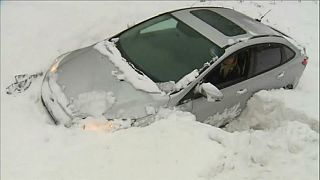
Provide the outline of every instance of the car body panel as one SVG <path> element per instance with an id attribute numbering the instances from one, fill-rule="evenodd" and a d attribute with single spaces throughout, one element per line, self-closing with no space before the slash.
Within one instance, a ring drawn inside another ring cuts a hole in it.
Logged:
<path id="1" fill-rule="evenodd" d="M 196 99 L 192 100 L 192 113 L 196 115 L 198 121 L 207 123 L 212 125 L 219 126 L 224 123 L 222 122 L 227 119 L 231 119 L 239 115 L 241 110 L 245 107 L 247 99 L 249 99 L 251 95 L 249 90 L 251 81 L 244 81 L 220 90 L 223 94 L 223 98 L 221 100 L 213 102 L 208 101 L 206 97 L 200 97 Z M 234 112 L 231 112 L 231 109 L 234 109 Z M 241 91 L 244 93 L 237 93 Z"/>
<path id="2" fill-rule="evenodd" d="M 239 43 L 227 49 L 225 54 L 220 58 L 209 68 L 193 82 L 190 86 L 185 89 L 185 92 L 181 92 L 173 96 L 171 103 L 179 106 L 183 109 L 191 112 L 196 115 L 198 121 L 218 126 L 225 124 L 226 120 L 230 120 L 240 114 L 238 113 L 245 108 L 247 100 L 256 92 L 260 90 L 276 89 L 285 87 L 289 84 L 295 86 L 298 82 L 305 68 L 301 63 L 304 57 L 300 50 L 292 46 L 288 41 L 283 38 L 275 37 L 265 37 L 248 40 L 248 41 Z M 193 91 L 193 87 L 200 83 L 204 76 L 207 74 L 216 66 L 231 54 L 245 48 L 255 45 L 263 44 L 265 43 L 277 43 L 285 45 L 291 48 L 295 51 L 295 57 L 289 61 L 263 73 L 240 82 L 225 88 L 219 90 L 225 95 L 222 100 L 215 102 L 209 102 L 204 96 L 191 100 L 184 102 L 186 103 L 178 104 L 189 91 Z"/>

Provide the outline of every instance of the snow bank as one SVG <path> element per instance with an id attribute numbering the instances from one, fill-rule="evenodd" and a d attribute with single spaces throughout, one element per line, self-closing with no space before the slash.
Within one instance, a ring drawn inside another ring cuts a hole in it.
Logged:
<path id="1" fill-rule="evenodd" d="M 219 113 L 219 112 L 212 116 L 208 117 L 204 122 L 205 123 L 219 127 L 227 123 L 226 120 L 229 121 L 234 121 L 237 116 L 241 113 L 241 109 L 238 107 L 240 107 L 240 103 L 237 103 L 237 104 L 231 107 L 232 108 L 227 108 L 223 111 L 225 112 Z M 238 127 L 237 125 L 236 127 Z M 222 123 L 224 124 L 221 124 Z"/>
<path id="2" fill-rule="evenodd" d="M 114 42 L 110 42 L 106 40 L 96 44 L 94 47 L 96 49 L 102 54 L 108 57 L 108 59 L 124 74 L 120 77 L 133 85 L 137 89 L 149 92 L 157 93 L 161 93 L 161 92 L 156 84 L 151 79 L 144 75 L 142 75 L 135 71 L 121 55 L 119 51 L 116 47 Z M 117 77 L 119 78 L 119 74 Z"/>
<path id="3" fill-rule="evenodd" d="M 203 176 L 208 179 L 212 178 L 217 179 L 261 179 L 265 180 L 274 179 L 315 179 L 318 175 L 318 171 L 314 165 L 318 163 L 319 159 L 319 153 L 314 149 L 318 149 L 319 135 L 317 132 L 311 130 L 308 125 L 298 122 L 290 122 L 285 126 L 280 126 L 279 128 L 261 131 L 262 130 L 228 133 L 222 130 L 215 129 L 210 132 L 209 137 L 211 140 L 221 145 L 224 149 L 224 153 L 221 154 L 217 163 L 206 168 L 207 170 L 203 172 Z M 296 162 L 301 162 L 300 164 Z"/>
<path id="4" fill-rule="evenodd" d="M 264 129 L 276 128 L 283 125 L 288 123 L 290 121 L 297 121 L 304 124 L 308 125 L 313 131 L 319 132 L 319 116 L 303 110 L 303 108 L 299 109 L 295 108 L 298 106 L 304 106 L 304 103 L 301 103 L 302 101 L 298 101 L 298 99 L 292 100 L 299 102 L 295 102 L 286 101 L 285 97 L 295 92 L 291 90 L 276 90 L 268 91 L 264 90 L 254 94 L 252 98 L 247 102 L 247 107 L 244 111 L 239 118 L 227 125 L 227 129 L 230 131 L 238 130 L 255 129 L 261 130 Z"/>

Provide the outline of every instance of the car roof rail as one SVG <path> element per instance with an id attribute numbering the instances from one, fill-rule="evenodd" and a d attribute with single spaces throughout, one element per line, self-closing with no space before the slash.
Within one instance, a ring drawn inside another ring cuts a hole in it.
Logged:
<path id="1" fill-rule="evenodd" d="M 279 35 L 269 34 L 265 34 L 267 35 L 258 35 L 247 38 L 240 39 L 236 41 L 233 43 L 227 45 L 222 48 L 225 49 L 226 49 L 232 46 L 241 42 L 247 41 L 247 40 L 259 38 L 266 37 L 275 37 L 284 38 L 283 36 Z"/>
<path id="2" fill-rule="evenodd" d="M 225 9 L 234 10 L 234 9 L 226 7 L 218 6 L 197 6 L 193 7 L 188 7 L 177 9 L 171 11 L 167 11 L 167 12 L 161 14 L 163 14 L 172 13 L 185 10 L 194 9 L 207 9 L 216 8 Z"/>
<path id="3" fill-rule="evenodd" d="M 258 35 L 250 37 L 249 39 L 261 38 L 262 37 L 278 37 L 283 38 L 283 36 L 279 35 L 272 34 L 268 34 L 266 35 Z"/>

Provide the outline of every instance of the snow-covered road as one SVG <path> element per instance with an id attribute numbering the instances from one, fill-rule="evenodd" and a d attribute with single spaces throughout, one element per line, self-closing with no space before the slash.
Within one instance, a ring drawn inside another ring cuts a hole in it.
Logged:
<path id="1" fill-rule="evenodd" d="M 319 30 L 319 2 L 242 2 L 223 2 L 213 1 L 202 3 L 190 1 L 184 2 L 78 2 L 6 2 L 0 1 L 1 13 L 1 179 L 16 180 L 53 179 L 108 179 L 117 180 L 136 179 L 183 180 L 210 179 L 279 179 L 314 180 L 319 179 Z M 271 11 L 262 22 L 269 24 L 283 31 L 306 46 L 309 57 L 309 63 L 297 88 L 293 91 L 285 90 L 262 91 L 254 95 L 248 103 L 248 107 L 237 120 L 232 123 L 224 130 L 197 122 L 192 114 L 173 109 L 162 109 L 158 115 L 158 121 L 144 128 L 132 128 L 111 133 L 99 132 L 89 132 L 78 129 L 68 129 L 53 125 L 40 100 L 41 79 L 36 80 L 25 93 L 14 96 L 6 96 L 5 89 L 13 80 L 14 75 L 44 71 L 57 56 L 65 52 L 83 47 L 104 39 L 126 28 L 130 25 L 162 12 L 191 6 L 221 6 L 233 8 L 254 18 L 259 17 L 270 9 Z"/>

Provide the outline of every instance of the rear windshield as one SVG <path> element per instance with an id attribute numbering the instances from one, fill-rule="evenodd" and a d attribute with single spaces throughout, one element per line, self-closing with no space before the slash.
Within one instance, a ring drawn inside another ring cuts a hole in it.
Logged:
<path id="1" fill-rule="evenodd" d="M 191 11 L 191 15 L 192 14 L 198 18 L 205 22 L 225 35 L 228 36 L 235 36 L 243 34 L 246 34 L 246 31 L 244 30 L 236 24 L 231 21 L 228 19 L 215 12 L 214 12 L 210 10 L 203 9 L 199 10 L 195 10 Z"/>

